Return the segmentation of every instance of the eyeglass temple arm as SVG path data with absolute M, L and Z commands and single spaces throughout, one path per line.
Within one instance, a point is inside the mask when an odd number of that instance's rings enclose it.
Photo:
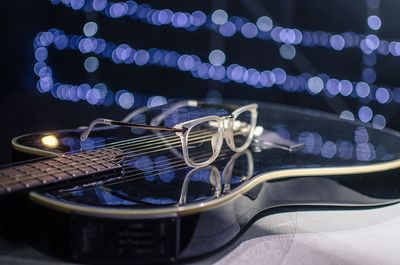
M 225 107 L 232 108 L 232 109 L 240 107 L 239 105 L 219 103 L 209 103 L 204 101 L 192 100 L 182 100 L 173 104 L 165 111 L 159 115 L 153 118 L 150 123 L 152 125 L 157 125 L 161 123 L 165 118 L 178 109 L 182 107 L 196 107 L 200 106 L 217 107 Z M 130 116 L 128 117 L 132 118 L 131 114 L 126 117 Z
M 175 103 L 170 106 L 163 112 L 159 115 L 153 118 L 150 123 L 152 125 L 157 125 L 161 123 L 167 117 L 172 113 L 173 113 L 178 109 L 182 107 L 188 107 L 186 106 L 194 107 L 198 106 L 198 101 L 194 100 L 182 100 Z
M 114 125 L 132 128 L 138 128 L 152 130 L 164 131 L 175 132 L 184 132 L 186 128 L 173 128 L 160 126 L 156 126 L 137 124 L 130 123 L 126 122 L 111 120 L 110 119 L 98 118 L 91 122 L 89 126 L 81 133 L 80 137 L 81 141 L 85 141 L 88 137 L 90 133 L 96 125 L 100 124 L 109 125 L 111 126 Z

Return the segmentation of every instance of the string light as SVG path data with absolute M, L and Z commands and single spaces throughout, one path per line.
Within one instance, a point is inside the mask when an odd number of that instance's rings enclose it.
M 247 18 L 234 16 L 230 17 L 224 9 L 215 10 L 210 16 L 198 10 L 191 13 L 183 12 L 175 12 L 168 9 L 158 10 L 147 4 L 138 4 L 134 1 L 114 3 L 103 0 L 91 0 L 61 1 L 51 0 L 52 4 L 63 4 L 75 10 L 82 10 L 87 13 L 95 11 L 112 18 L 119 18 L 124 16 L 150 24 L 158 26 L 167 25 L 177 28 L 182 28 L 192 31 L 203 28 L 217 32 L 226 38 L 239 33 L 246 38 L 254 38 L 281 43 L 280 54 L 284 59 L 291 60 L 296 56 L 295 44 L 310 47 L 320 46 L 340 51 L 346 48 L 357 47 L 364 53 L 363 61 L 372 68 L 366 68 L 362 71 L 363 82 L 353 82 L 349 80 L 339 80 L 332 78 L 325 74 L 314 76 L 304 73 L 298 76 L 288 75 L 284 69 L 278 68 L 262 71 L 234 64 L 224 67 L 225 55 L 222 51 L 216 50 L 209 53 L 209 63 L 202 62 L 197 55 L 180 54 L 174 51 L 167 51 L 155 48 L 148 50 L 136 50 L 125 44 L 117 46 L 100 38 L 93 38 L 98 29 L 96 22 L 89 22 L 84 25 L 84 36 L 59 34 L 60 30 L 52 29 L 47 32 L 39 33 L 34 42 L 36 64 L 34 68 L 35 73 L 40 77 L 37 87 L 40 92 L 50 92 L 57 97 L 74 101 L 83 99 L 76 92 L 80 86 L 68 85 L 53 82 L 51 68 L 45 64 L 48 54 L 47 47 L 52 44 L 59 50 L 70 49 L 77 50 L 84 54 L 93 53 L 112 60 L 116 65 L 121 63 L 142 66 L 152 64 L 172 68 L 182 71 L 190 71 L 193 77 L 205 79 L 211 79 L 226 83 L 231 81 L 239 83 L 244 83 L 259 89 L 266 88 L 276 85 L 283 90 L 291 92 L 300 92 L 307 91 L 313 95 L 323 92 L 328 96 L 334 96 L 338 95 L 356 97 L 369 101 L 373 100 L 381 104 L 386 104 L 392 102 L 400 102 L 399 98 L 387 88 L 379 88 L 372 84 L 376 81 L 376 72 L 372 67 L 376 64 L 376 54 L 400 56 L 400 42 L 383 40 L 373 34 L 367 36 L 350 32 L 335 34 L 319 31 L 304 31 L 297 29 L 284 28 L 273 24 L 272 20 L 266 16 L 259 17 L 254 24 Z M 113 98 L 111 90 L 104 94 L 90 88 L 89 103 L 100 104 L 105 102 L 105 98 Z M 99 64 L 96 56 L 90 56 L 85 61 L 85 69 L 89 72 L 96 71 Z M 381 26 L 381 19 L 376 16 L 369 16 L 368 21 L 369 28 L 377 31 Z
M 389 103 L 391 98 L 384 95 L 383 89 L 390 91 L 386 88 L 380 88 L 379 92 L 377 87 L 363 82 L 352 82 L 348 80 L 337 80 L 323 74 L 315 77 L 305 73 L 298 76 L 288 75 L 285 70 L 281 68 L 277 68 L 261 71 L 236 64 L 227 66 L 221 65 L 225 59 L 223 51 L 215 50 L 211 52 L 209 58 L 214 64 L 203 62 L 197 55 L 181 54 L 174 51 L 170 51 L 154 48 L 147 50 L 137 50 L 126 44 L 116 45 L 99 38 L 88 38 L 83 36 L 73 35 L 66 35 L 60 30 L 54 30 L 51 31 L 39 33 L 35 39 L 37 46 L 35 53 L 35 57 L 37 61 L 34 67 L 34 71 L 40 78 L 38 88 L 41 92 L 47 92 L 51 89 L 53 84 L 51 68 L 46 65 L 45 61 L 48 53 L 47 48 L 50 44 L 54 44 L 58 49 L 63 50 L 55 41 L 50 41 L 41 42 L 42 36 L 49 33 L 54 36 L 46 39 L 54 40 L 61 39 L 66 40 L 67 46 L 63 49 L 70 49 L 78 51 L 84 54 L 93 53 L 109 59 L 118 64 L 122 63 L 143 66 L 151 64 L 170 68 L 174 68 L 181 71 L 190 71 L 193 77 L 204 79 L 211 79 L 226 82 L 232 81 L 238 83 L 243 83 L 258 88 L 267 88 L 277 84 L 282 89 L 287 91 L 298 92 L 307 91 L 311 94 L 317 94 L 324 90 L 329 96 L 335 96 L 339 94 L 343 96 L 354 96 L 364 99 L 373 94 L 371 99 L 383 104 Z M 89 67 L 89 62 L 87 62 L 85 67 L 88 71 L 97 69 L 98 62 L 96 57 L 89 57 L 92 61 Z M 91 91 L 90 103 L 101 102 L 104 98 L 101 96 L 99 100 L 94 100 L 93 97 L 98 97 L 99 93 Z M 65 99 L 69 98 L 61 93 L 54 93 Z M 63 85 L 62 89 L 66 89 Z
M 62 4 L 75 10 L 82 10 L 86 12 L 99 12 L 104 15 L 116 19 L 126 16 L 134 20 L 138 20 L 151 25 L 160 26 L 168 25 L 177 28 L 182 28 L 190 31 L 194 31 L 203 28 L 214 31 L 220 34 L 224 37 L 230 37 L 240 32 L 246 38 L 257 38 L 261 40 L 310 47 L 322 47 L 335 50 L 340 51 L 346 48 L 358 48 L 367 54 L 371 54 L 374 50 L 377 54 L 384 55 L 400 56 L 400 42 L 382 40 L 371 35 L 366 36 L 352 32 L 345 32 L 337 34 L 320 31 L 306 31 L 294 28 L 284 28 L 273 24 L 272 19 L 267 16 L 262 16 L 256 19 L 256 23 L 252 23 L 249 19 L 243 17 L 233 16 L 229 17 L 226 11 L 221 9 L 215 10 L 212 14 L 208 15 L 199 10 L 190 13 L 177 11 L 177 13 L 169 9 L 158 10 L 153 8 L 148 3 L 138 4 L 134 1 L 119 2 L 115 3 L 104 0 L 92 0 L 94 1 L 77 0 L 77 4 L 72 5 L 72 1 L 58 1 L 50 0 L 53 5 Z M 373 15 L 368 18 L 368 24 L 371 29 L 376 30 L 380 29 L 382 22 L 378 16 Z M 375 6 L 380 4 L 366 4 L 376 10 Z M 392 47 L 390 52 L 388 47 Z
M 97 23 L 93 22 L 88 22 L 84 25 L 83 30 L 84 34 L 86 37 L 90 37 L 94 36 L 97 32 L 98 31 L 98 27 Z
M 373 16 L 369 16 L 367 22 L 369 27 L 373 30 L 379 30 L 381 26 L 381 19 L 377 16 L 375 15 L 371 15 Z

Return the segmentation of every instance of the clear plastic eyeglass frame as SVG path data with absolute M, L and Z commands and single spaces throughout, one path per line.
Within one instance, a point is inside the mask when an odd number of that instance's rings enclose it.
M 224 116 L 208 116 L 195 119 L 177 124 L 172 127 L 136 124 L 123 121 L 118 121 L 100 118 L 95 120 L 82 132 L 80 137 L 82 141 L 86 140 L 93 129 L 96 125 L 100 124 L 113 126 L 114 125 L 126 127 L 163 131 L 175 132 L 176 134 L 181 140 L 183 154 L 183 158 L 186 164 L 191 167 L 201 167 L 209 165 L 216 160 L 221 150 L 224 139 L 231 150 L 235 152 L 241 152 L 247 149 L 252 142 L 257 121 L 258 112 L 257 111 L 258 105 L 254 103 L 239 107 L 233 111 L 230 115 Z M 212 137 L 211 145 L 212 149 L 212 153 L 209 159 L 201 162 L 197 162 L 190 158 L 188 147 L 189 147 L 189 134 L 194 127 L 203 123 L 209 123 L 216 127 L 217 131 Z M 240 146 L 236 146 L 234 139 L 234 126 L 237 126 L 235 122 L 239 115 L 247 111 L 251 113 L 249 130 L 245 142 Z

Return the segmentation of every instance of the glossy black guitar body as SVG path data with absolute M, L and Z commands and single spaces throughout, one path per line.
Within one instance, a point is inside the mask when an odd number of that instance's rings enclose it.
M 400 198 L 400 179 L 398 175 L 400 164 L 400 135 L 394 131 L 373 129 L 369 125 L 341 120 L 327 114 L 272 104 L 260 104 L 258 122 L 264 129 L 305 145 L 303 149 L 293 153 L 280 149 L 255 146 L 242 153 L 233 153 L 224 148 L 215 165 L 197 169 L 188 168 L 169 147 L 153 146 L 152 152 L 137 152 L 131 157 L 124 157 L 119 163 L 121 167 L 113 168 L 72 181 L 36 189 L 28 194 L 27 229 L 30 233 L 30 242 L 41 250 L 66 259 L 90 263 L 114 263 L 129 264 L 162 263 L 197 257 L 219 249 L 235 239 L 248 224 L 259 214 L 265 211 L 290 206 L 297 210 L 306 207 L 365 207 L 380 206 L 398 202 Z M 26 135 L 13 140 L 16 156 L 26 154 L 41 156 L 51 156 L 84 148 L 89 150 L 122 140 L 115 132 L 123 129 L 99 129 L 83 147 L 79 140 L 80 129 Z M 42 138 L 53 135 L 47 144 Z M 132 137 L 141 137 L 137 130 Z

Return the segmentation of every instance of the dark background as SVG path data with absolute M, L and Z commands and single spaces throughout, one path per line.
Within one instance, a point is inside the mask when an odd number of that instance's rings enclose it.
M 238 34 L 230 38 L 223 38 L 219 35 L 204 29 L 192 32 L 167 26 L 158 27 L 125 18 L 113 19 L 91 13 L 87 14 L 81 11 L 75 11 L 62 5 L 53 5 L 47 0 L 35 1 L 3 1 L 2 6 L 1 24 L 2 31 L 0 43 L 2 54 L 2 85 L 0 90 L 1 130 L 0 145 L 0 163 L 11 162 L 10 140 L 14 137 L 25 133 L 65 128 L 72 128 L 85 124 L 97 117 L 121 118 L 130 111 L 115 105 L 108 107 L 90 105 L 86 102 L 69 102 L 53 98 L 50 93 L 42 94 L 36 88 L 37 76 L 33 73 L 34 57 L 32 43 L 37 33 L 54 27 L 59 28 L 70 34 L 82 34 L 82 27 L 88 21 L 96 21 L 100 27 L 97 36 L 116 43 L 128 43 L 138 48 L 147 49 L 154 47 L 190 54 L 196 54 L 204 61 L 208 61 L 208 53 L 214 49 L 224 50 L 227 57 L 225 65 L 234 63 L 258 69 L 271 69 L 278 67 L 285 69 L 287 73 L 295 75 L 305 72 L 312 74 L 326 73 L 338 79 L 360 80 L 363 67 L 361 49 L 345 49 L 339 52 L 331 49 L 296 46 L 297 54 L 293 61 L 284 60 L 279 54 L 279 45 L 274 42 L 255 39 L 247 39 Z M 93 74 L 86 73 L 82 63 L 90 55 L 83 55 L 78 52 L 64 51 L 60 52 L 50 48 L 48 63 L 52 66 L 58 80 L 74 84 L 103 82 L 113 89 L 124 88 L 132 92 L 150 96 L 161 95 L 167 98 L 205 98 L 210 91 L 225 98 L 243 98 L 277 102 L 314 108 L 338 114 L 346 108 L 356 113 L 359 107 L 366 104 L 352 98 L 326 97 L 322 93 L 314 97 L 307 93 L 291 93 L 283 91 L 276 87 L 262 90 L 233 82 L 225 84 L 219 82 L 193 78 L 190 73 L 157 66 L 134 67 L 130 65 L 117 65 L 105 60 L 100 60 L 100 68 Z M 296 28 L 313 31 L 318 30 L 336 33 L 351 31 L 360 34 L 370 34 L 366 21 L 371 12 L 380 16 L 383 23 L 377 35 L 385 40 L 396 40 L 400 34 L 398 15 L 400 8 L 400 2 L 393 0 L 382 1 L 378 9 L 370 10 L 365 0 L 350 1 L 346 0 L 324 1 L 300 0 L 275 0 L 263 1 L 259 0 L 175 1 L 148 0 L 145 2 L 158 9 L 168 8 L 174 11 L 191 12 L 201 10 L 207 15 L 220 8 L 227 10 L 229 15 L 245 16 L 255 23 L 257 17 L 267 15 L 273 18 L 275 24 L 285 27 Z M 398 84 L 400 58 L 391 56 L 378 56 L 376 84 L 392 88 Z M 377 113 L 383 114 L 388 121 L 387 126 L 399 130 L 400 126 L 396 117 L 399 113 L 398 102 L 385 105 L 372 104 L 371 108 Z

